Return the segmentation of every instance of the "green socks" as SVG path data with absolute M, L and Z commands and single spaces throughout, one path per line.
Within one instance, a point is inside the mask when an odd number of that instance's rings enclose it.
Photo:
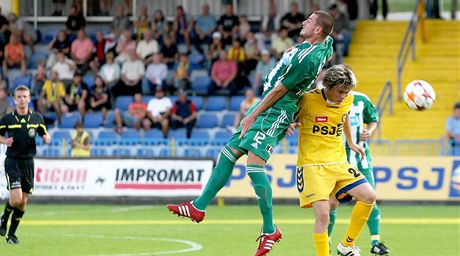
M 374 206 L 369 217 L 367 224 L 370 232 L 371 238 L 371 246 L 373 246 L 379 243 L 380 241 L 380 210 L 376 203 Z
M 335 223 L 337 210 L 335 209 L 330 211 L 330 221 L 328 227 L 328 236 L 331 237 L 332 235 L 332 233 L 334 226 Z
M 213 171 L 209 180 L 207 183 L 202 195 L 193 201 L 193 205 L 200 210 L 205 210 L 212 200 L 221 189 L 225 186 L 229 179 L 232 173 L 237 158 L 227 145 L 226 147 L 222 148 L 221 153 L 216 166 Z
M 247 173 L 251 180 L 254 188 L 260 209 L 263 219 L 263 233 L 272 233 L 275 231 L 275 227 L 273 223 L 272 200 L 272 191 L 270 183 L 266 174 L 265 173 L 264 166 L 256 165 L 247 165 Z

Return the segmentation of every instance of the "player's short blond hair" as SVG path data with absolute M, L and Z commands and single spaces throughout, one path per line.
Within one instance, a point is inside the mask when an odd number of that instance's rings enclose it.
M 351 86 L 352 88 L 356 87 L 357 83 L 356 77 L 355 76 L 352 70 L 349 65 L 343 64 L 337 64 L 339 65 L 334 65 L 327 70 L 324 76 L 323 80 L 323 84 L 326 88 L 330 89 L 334 87 L 334 86 L 341 85 Z
M 16 96 L 16 92 L 19 91 L 27 91 L 29 94 L 30 97 L 30 91 L 28 87 L 24 85 L 19 85 L 19 86 L 15 88 L 14 93 L 13 92 L 14 97 Z

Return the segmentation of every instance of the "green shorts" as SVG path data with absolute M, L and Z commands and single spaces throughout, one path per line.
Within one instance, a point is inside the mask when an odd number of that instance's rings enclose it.
M 246 154 L 250 151 L 263 159 L 267 162 L 273 152 L 274 147 L 278 144 L 278 142 L 284 138 L 286 131 L 293 119 L 294 113 L 287 112 L 287 111 L 275 108 L 270 108 L 259 115 L 253 125 L 248 130 L 242 139 L 239 138 L 241 131 L 241 122 L 237 130 L 233 135 L 228 145 Z M 249 115 L 257 107 L 260 102 L 249 109 L 245 116 Z

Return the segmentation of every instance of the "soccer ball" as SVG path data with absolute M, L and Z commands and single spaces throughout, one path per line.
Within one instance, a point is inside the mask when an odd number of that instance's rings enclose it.
M 436 96 L 435 92 L 432 87 L 429 83 L 423 80 L 414 80 L 407 84 L 404 93 L 404 100 L 409 108 L 414 110 L 421 111 L 431 108 L 435 100 Z

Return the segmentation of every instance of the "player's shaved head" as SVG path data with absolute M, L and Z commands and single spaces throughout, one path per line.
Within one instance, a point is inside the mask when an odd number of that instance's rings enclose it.
M 351 86 L 352 88 L 356 87 L 357 81 L 355 76 L 353 72 L 349 66 L 345 64 L 340 64 L 338 65 L 334 65 L 327 70 L 324 76 L 323 80 L 323 84 L 326 88 L 330 89 L 338 85 Z
M 316 25 L 321 27 L 322 28 L 322 32 L 321 36 L 324 38 L 331 34 L 334 26 L 334 19 L 329 13 L 322 11 L 316 11 L 312 14 L 317 15 L 316 24 Z

